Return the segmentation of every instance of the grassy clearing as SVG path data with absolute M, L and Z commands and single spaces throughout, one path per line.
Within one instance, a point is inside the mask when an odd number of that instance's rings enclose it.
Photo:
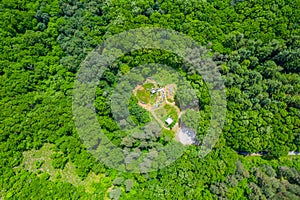
M 151 94 L 150 97 L 150 105 L 153 105 L 157 102 L 157 98 L 158 96 L 156 92 L 155 94 Z
M 175 102 L 174 99 L 170 98 L 167 98 L 167 101 L 171 103 Z
M 174 121 L 171 126 L 172 127 L 177 123 L 178 119 L 178 114 L 176 110 L 173 106 L 167 104 L 165 105 L 161 108 L 158 109 L 154 111 L 157 117 L 159 117 L 159 118 L 162 122 L 166 122 L 164 121 L 169 117 L 171 117 Z
M 165 110 L 163 106 L 162 108 L 156 109 L 154 112 L 158 118 L 162 121 L 165 121 L 162 119 L 165 119 L 167 114 L 166 110 Z
M 152 90 L 150 89 L 154 88 L 154 84 L 152 83 L 146 83 L 142 86 L 147 90 Z
M 136 97 L 137 97 L 139 101 L 145 104 L 148 104 L 150 100 L 150 92 L 148 91 L 144 88 L 142 89 L 137 91 Z
M 157 93 L 153 94 L 151 94 L 151 89 L 155 87 L 156 86 L 152 83 L 145 83 L 142 87 L 142 89 L 138 90 L 137 89 L 136 97 L 137 97 L 139 101 L 145 104 L 149 104 L 149 102 L 152 106 L 155 102 L 156 104 L 157 98 Z
M 52 144 L 45 144 L 42 148 L 38 150 L 33 150 L 22 153 L 24 158 L 20 167 L 22 167 L 27 170 L 31 172 L 36 173 L 39 177 L 41 174 L 41 172 L 45 172 L 50 175 L 49 180 L 54 181 L 58 180 L 63 182 L 67 182 L 77 187 L 81 186 L 85 188 L 86 192 L 91 193 L 95 192 L 97 190 L 92 186 L 96 183 L 99 183 L 104 180 L 109 182 L 107 177 L 103 174 L 96 175 L 95 173 L 89 173 L 86 179 L 82 180 L 76 173 L 76 168 L 74 164 L 70 162 L 67 163 L 63 170 L 59 169 L 55 169 L 52 165 L 52 161 L 51 156 L 54 152 L 53 150 L 55 146 Z

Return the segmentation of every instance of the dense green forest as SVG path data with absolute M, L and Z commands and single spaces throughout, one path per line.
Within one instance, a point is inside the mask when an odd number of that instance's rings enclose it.
M 1 0 L 0 5 L 0 170 L 0 199 L 300 199 L 300 156 L 288 156 L 289 151 L 300 151 L 300 0 L 294 0 L 148 0 L 106 0 L 34 0 L 30 1 L 12 0 Z M 72 111 L 72 94 L 74 82 L 81 63 L 91 51 L 108 38 L 124 31 L 143 27 L 159 27 L 174 30 L 187 35 L 204 47 L 211 50 L 209 54 L 217 65 L 226 85 L 227 113 L 222 133 L 217 143 L 207 156 L 200 159 L 198 155 L 201 146 L 192 145 L 173 163 L 161 170 L 144 173 L 130 173 L 117 171 L 96 160 L 84 146 L 74 124 L 74 117 Z M 145 49 L 125 54 L 110 65 L 96 89 L 95 110 L 102 130 L 114 144 L 128 150 L 134 147 L 142 147 L 143 152 L 147 150 L 149 144 L 164 145 L 171 141 L 169 131 L 151 141 L 126 140 L 126 134 L 114 120 L 110 106 L 108 102 L 118 82 L 119 76 L 126 73 L 135 67 L 149 63 L 161 63 L 179 71 L 196 91 L 199 98 L 199 125 L 197 129 L 197 138 L 200 142 L 208 128 L 211 111 L 209 94 L 201 76 L 181 69 L 184 62 L 181 57 L 170 52 L 152 49 Z M 129 102 L 130 115 L 135 122 L 141 126 L 149 122 L 149 113 L 137 105 L 137 100 L 133 95 Z M 238 152 L 266 152 L 264 156 L 260 157 L 239 155 Z

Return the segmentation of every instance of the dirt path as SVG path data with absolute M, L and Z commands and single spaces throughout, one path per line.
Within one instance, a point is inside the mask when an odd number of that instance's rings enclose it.
M 149 111 L 158 123 L 163 127 L 165 127 L 165 125 L 156 115 L 152 109 L 151 111 Z
M 145 109 L 150 112 L 153 117 L 163 128 L 168 129 L 169 129 L 163 121 L 155 114 L 155 110 L 159 109 L 165 106 L 165 105 L 169 105 L 173 107 L 176 110 L 178 118 L 178 122 L 176 123 L 172 129 L 174 131 L 175 135 L 175 140 L 185 145 L 192 144 L 193 142 L 191 138 L 187 134 L 182 131 L 179 125 L 179 120 L 185 111 L 181 111 L 179 107 L 175 104 L 174 99 L 174 97 L 176 89 L 176 85 L 174 84 L 169 84 L 162 88 L 159 88 L 163 90 L 156 92 L 157 97 L 155 103 L 151 104 L 150 102 L 146 104 L 142 103 L 139 100 L 138 105 L 139 105 Z M 139 85 L 133 90 L 133 94 L 136 96 L 138 90 L 142 90 L 145 88 L 141 85 Z M 154 81 L 150 80 L 146 80 L 145 83 L 153 83 L 155 88 L 158 88 L 158 84 Z M 174 101 L 172 102 L 168 101 L 170 100 Z

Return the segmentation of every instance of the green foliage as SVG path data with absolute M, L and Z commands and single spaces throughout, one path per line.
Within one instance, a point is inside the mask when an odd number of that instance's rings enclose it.
M 197 130 L 199 126 L 200 119 L 200 115 L 199 112 L 191 109 L 187 109 L 186 112 L 183 113 L 181 117 L 181 123 L 185 124 L 183 125 L 194 130 Z
M 121 192 L 120 188 L 117 188 L 113 190 L 110 192 L 110 198 L 114 200 L 118 200 L 120 198 L 121 194 Z
M 36 1 L 4 0 L 0 3 L 0 113 L 0 199 L 104 199 L 109 197 L 118 199 L 299 199 L 299 161 L 295 158 L 286 157 L 287 151 L 300 151 L 300 61 L 299 22 L 300 8 L 299 0 L 275 1 L 210 0 L 206 1 L 191 0 L 187 1 L 102 1 L 98 0 L 50 1 Z M 72 107 L 72 91 L 74 79 L 81 63 L 89 52 L 107 38 L 123 31 L 135 28 L 150 26 L 168 28 L 188 35 L 200 44 L 211 48 L 213 59 L 218 65 L 225 81 L 228 110 L 222 135 L 215 147 L 205 158 L 199 160 L 200 147 L 191 146 L 182 157 L 168 167 L 156 172 L 144 174 L 126 174 L 117 172 L 104 166 L 88 153 L 80 140 L 73 122 Z M 100 125 L 109 139 L 114 143 L 129 149 L 135 146 L 142 146 L 144 150 L 155 145 L 155 141 L 164 142 L 168 136 L 174 135 L 164 129 L 161 140 L 156 136 L 147 142 L 127 137 L 118 124 L 113 120 L 109 102 L 112 93 L 120 74 L 126 74 L 134 67 L 149 63 L 159 63 L 171 66 L 182 74 L 194 89 L 194 94 L 179 84 L 176 103 L 184 108 L 193 107 L 188 103 L 194 102 L 200 108 L 198 134 L 201 137 L 206 134 L 211 114 L 210 95 L 201 76 L 188 70 L 188 65 L 178 55 L 160 50 L 145 49 L 126 54 L 114 62 L 105 73 L 96 90 L 95 109 Z M 137 125 L 142 126 L 150 121 L 150 114 L 137 104 L 137 99 L 132 98 L 129 103 L 131 118 Z M 54 153 L 51 160 L 43 153 L 39 154 L 49 160 L 29 158 L 22 152 L 42 150 L 44 143 L 52 143 Z M 242 162 L 237 162 L 238 156 L 234 151 L 265 152 L 269 153 L 265 160 L 255 157 L 240 158 Z M 75 182 L 88 179 L 92 172 L 104 175 L 92 184 L 82 184 L 76 187 Z M 178 117 L 172 108 L 164 108 L 162 119 L 170 115 L 176 121 Z M 161 82 L 170 82 L 177 77 L 166 76 L 169 72 L 165 69 L 161 73 Z M 125 181 L 114 188 L 112 183 L 118 176 Z M 187 116 L 182 116 L 183 121 L 191 126 L 196 123 Z M 57 169 L 73 173 L 59 174 L 51 173 Z M 71 171 L 67 162 L 72 162 L 74 166 Z M 45 168 L 50 169 L 49 173 L 40 171 Z M 28 169 L 25 161 L 31 165 Z M 164 154 L 159 159 L 164 160 Z
M 52 164 L 52 166 L 56 169 L 63 169 L 68 160 L 68 158 L 64 157 L 64 155 L 60 153 L 55 153 L 51 155 L 51 159 L 53 159 Z
M 35 168 L 37 169 L 42 168 L 40 167 L 44 164 L 44 160 L 39 160 L 41 161 L 37 161 L 33 164 L 35 164 Z
M 143 108 L 139 105 L 138 104 L 138 99 L 132 95 L 129 102 L 129 106 L 128 108 L 131 115 L 132 120 L 137 124 L 141 126 L 142 126 L 151 121 L 150 114 L 147 110 Z
M 173 119 L 173 121 L 171 125 L 167 127 L 173 128 L 172 127 L 178 122 L 178 113 L 176 109 L 171 105 L 167 104 L 166 103 L 163 107 L 159 108 L 158 109 L 154 111 L 157 116 L 159 117 L 162 122 L 165 122 L 169 117 Z
M 116 178 L 113 182 L 114 185 L 119 186 L 121 185 L 124 180 L 122 177 L 117 177 L 119 178 Z
M 154 84 L 152 83 L 146 83 L 142 86 L 147 90 L 151 90 L 154 86 Z
M 129 179 L 125 180 L 125 184 L 124 182 L 125 186 L 125 190 L 126 192 L 130 192 L 132 188 L 134 183 L 132 179 Z
M 240 160 L 236 163 L 237 167 L 235 173 L 226 177 L 226 180 L 222 182 L 218 182 L 211 185 L 210 190 L 213 194 L 219 198 L 233 198 L 256 199 L 297 199 L 299 195 L 299 190 L 300 188 L 296 180 L 299 176 L 299 172 L 292 167 L 283 166 L 277 165 L 280 163 L 272 163 L 273 166 L 265 164 L 256 163 L 256 166 L 249 169 L 248 171 Z M 297 163 L 297 160 L 294 160 L 293 163 Z
M 147 88 L 143 88 L 143 89 L 137 91 L 137 95 L 136 96 L 138 100 L 145 104 L 148 104 L 150 100 L 150 92 L 145 89 Z
M 166 129 L 162 129 L 161 141 L 164 142 L 168 142 L 172 140 L 172 138 L 173 140 L 175 135 L 174 131 Z

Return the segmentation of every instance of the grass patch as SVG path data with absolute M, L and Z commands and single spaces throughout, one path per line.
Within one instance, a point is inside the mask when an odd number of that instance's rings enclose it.
M 167 101 L 171 103 L 175 102 L 174 99 L 168 98 L 167 97 Z
M 137 91 L 136 97 L 137 97 L 139 101 L 145 104 L 148 104 L 150 100 L 150 92 L 148 91 L 144 88 L 142 89 Z
M 163 105 L 165 106 L 156 110 L 155 111 L 156 116 L 160 118 L 159 119 L 163 122 L 165 122 L 165 120 L 169 117 L 170 117 L 174 120 L 170 127 L 172 127 L 177 123 L 178 119 L 178 114 L 176 110 L 173 106 L 166 104 L 167 105 Z
M 144 88 L 139 90 L 138 90 L 136 94 L 136 96 L 140 102 L 144 103 L 145 104 L 151 103 L 149 104 L 153 105 L 155 102 L 156 104 L 157 97 L 157 93 L 153 94 L 151 94 L 151 89 L 155 87 L 156 86 L 152 83 L 148 83 L 144 84 L 142 88 Z
M 78 176 L 76 172 L 76 168 L 74 164 L 70 162 L 66 163 L 65 167 L 62 169 L 56 169 L 52 166 L 52 162 L 51 155 L 55 153 L 54 149 L 56 145 L 50 144 L 45 144 L 42 148 L 38 150 L 32 150 L 23 152 L 23 160 L 20 166 L 15 168 L 23 168 L 29 171 L 34 173 L 38 176 L 41 176 L 43 174 L 42 172 L 49 174 L 51 182 L 58 180 L 63 182 L 67 182 L 77 187 L 81 187 L 83 186 L 88 193 L 93 193 L 97 190 L 92 185 L 106 181 L 108 184 L 111 180 L 103 174 L 98 175 L 92 172 L 89 173 L 87 177 L 83 180 Z M 111 184 L 105 186 L 108 188 Z
M 150 105 L 154 105 L 156 103 L 157 99 L 157 93 L 153 94 L 151 94 L 150 97 Z
M 150 89 L 154 88 L 154 84 L 152 83 L 146 83 L 142 86 L 147 90 L 152 90 Z
M 163 121 L 163 119 L 165 119 L 167 114 L 166 110 L 162 107 L 163 108 L 160 108 L 154 111 L 156 115 L 159 119 Z

